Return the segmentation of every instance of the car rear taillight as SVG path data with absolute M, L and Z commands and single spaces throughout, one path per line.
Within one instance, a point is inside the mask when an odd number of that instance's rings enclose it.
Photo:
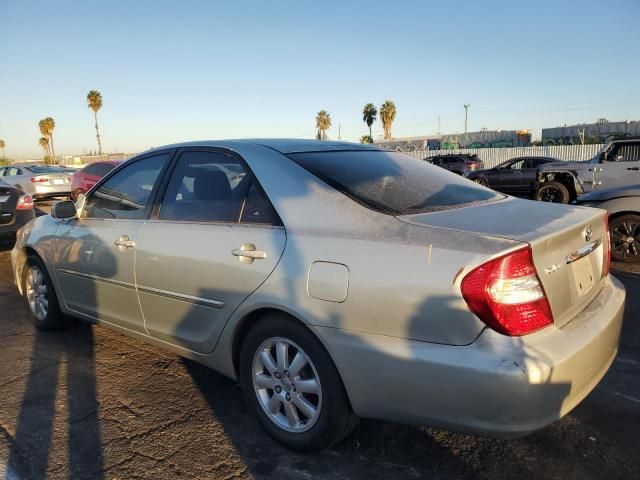
M 610 270 L 611 256 L 611 246 L 609 224 L 609 212 L 605 216 L 605 227 L 604 242 L 603 249 L 604 247 L 603 266 L 603 272 L 602 274 L 603 278 L 607 276 Z
M 549 303 L 533 263 L 531 250 L 529 246 L 490 261 L 474 269 L 463 278 L 461 285 L 462 294 L 471 311 L 490 327 L 500 333 L 511 336 L 519 336 L 534 332 L 554 323 Z
M 34 208 L 34 204 L 33 199 L 30 195 L 26 194 L 21 196 L 20 196 L 16 205 L 16 210 L 31 210 Z
M 32 183 L 40 183 L 49 181 L 49 177 L 45 176 L 33 176 L 35 177 L 31 177 L 30 179 Z

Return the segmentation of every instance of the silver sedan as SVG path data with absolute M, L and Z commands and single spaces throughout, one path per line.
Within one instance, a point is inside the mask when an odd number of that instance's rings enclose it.
M 5 167 L 0 167 L 0 177 L 3 181 L 19 188 L 30 195 L 35 199 L 70 196 L 71 182 L 71 173 L 66 169 L 56 165 L 34 164 L 13 164 Z
M 15 280 L 38 329 L 63 327 L 65 315 L 95 322 L 168 349 L 240 381 L 250 409 L 273 438 L 292 449 L 308 451 L 326 448 L 348 435 L 361 416 L 503 437 L 522 436 L 548 425 L 573 409 L 602 379 L 617 352 L 626 294 L 620 282 L 610 275 L 606 212 L 597 209 L 535 202 L 507 197 L 439 168 L 400 154 L 358 144 L 293 140 L 246 140 L 184 143 L 146 151 L 113 170 L 77 203 L 57 202 L 50 216 L 42 216 L 21 229 L 12 256 Z

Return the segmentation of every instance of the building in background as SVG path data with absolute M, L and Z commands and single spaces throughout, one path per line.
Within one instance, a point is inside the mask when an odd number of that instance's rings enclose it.
M 544 145 L 572 145 L 604 143 L 612 137 L 640 136 L 640 121 L 628 121 L 610 122 L 603 118 L 594 123 L 590 124 L 582 124 L 567 126 L 542 129 L 542 141 Z

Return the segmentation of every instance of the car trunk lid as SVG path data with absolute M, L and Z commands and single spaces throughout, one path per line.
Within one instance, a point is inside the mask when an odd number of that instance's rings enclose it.
M 414 224 L 476 233 L 488 236 L 511 239 L 529 244 L 532 249 L 534 263 L 550 304 L 556 325 L 561 327 L 566 324 L 591 302 L 602 287 L 606 237 L 605 218 L 606 212 L 602 210 L 509 198 L 493 203 L 431 213 L 399 216 L 400 220 Z

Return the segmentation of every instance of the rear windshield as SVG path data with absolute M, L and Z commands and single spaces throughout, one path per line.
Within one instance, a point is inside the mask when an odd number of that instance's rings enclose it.
M 33 166 L 27 167 L 27 169 L 34 173 L 38 174 L 55 173 L 66 173 L 66 170 L 58 166 L 48 166 L 44 165 L 42 166 Z
M 397 215 L 431 212 L 500 199 L 502 195 L 474 183 L 446 170 L 400 153 L 370 150 L 368 151 L 343 151 L 296 153 L 286 155 L 291 159 L 327 183 L 356 201 L 382 213 Z

